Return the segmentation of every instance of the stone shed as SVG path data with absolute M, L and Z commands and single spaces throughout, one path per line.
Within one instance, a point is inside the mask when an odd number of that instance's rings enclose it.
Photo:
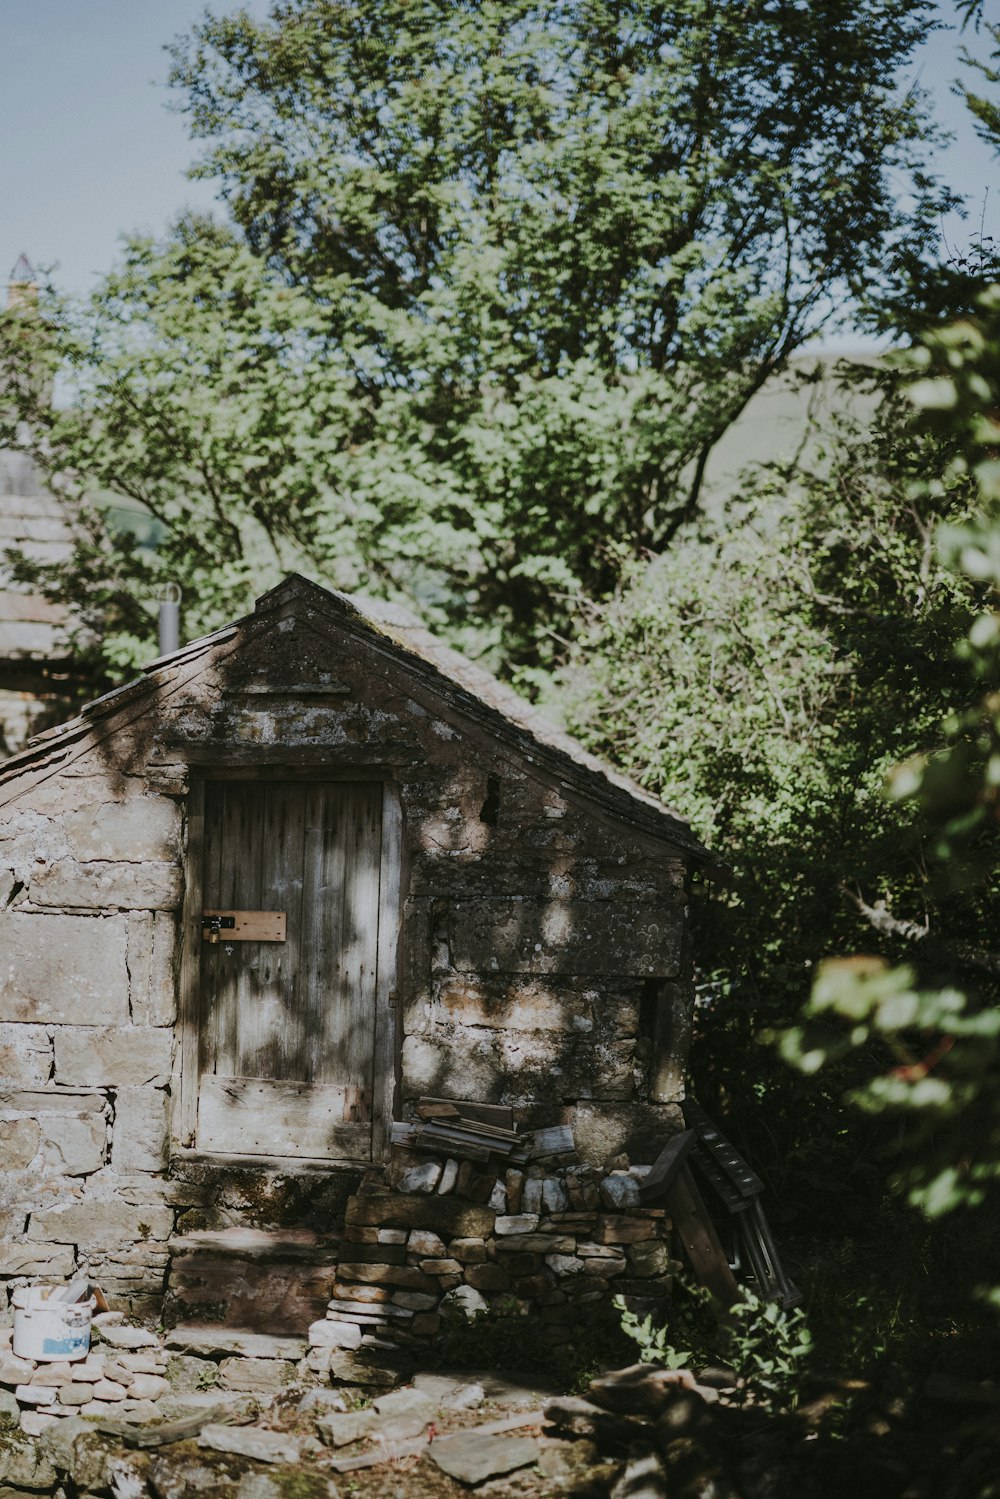
M 521 1128 L 571 1125 L 580 1159 L 598 1164 L 622 1148 L 649 1161 L 678 1120 L 692 998 L 686 903 L 689 872 L 712 859 L 679 818 L 540 719 L 522 700 L 401 613 L 349 599 L 293 576 L 259 600 L 252 615 L 151 665 L 139 679 L 87 706 L 78 718 L 42 735 L 0 769 L 0 1221 L 5 1237 L 0 1276 L 89 1270 L 109 1289 L 162 1287 L 170 1236 L 189 1230 L 322 1222 L 357 1184 L 361 1169 L 389 1158 L 392 1122 L 413 1119 L 420 1096 L 508 1105 Z

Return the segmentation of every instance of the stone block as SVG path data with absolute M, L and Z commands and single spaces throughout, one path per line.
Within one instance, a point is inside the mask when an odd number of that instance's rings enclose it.
M 497 1247 L 510 1252 L 550 1254 L 571 1254 L 576 1251 L 576 1237 L 560 1234 L 550 1234 L 539 1232 L 509 1235 Z
M 522 1213 L 497 1217 L 495 1225 L 495 1233 L 499 1236 L 530 1233 L 534 1232 L 538 1227 L 540 1219 L 538 1213 Z
M 654 1238 L 658 1231 L 655 1220 L 614 1213 L 601 1215 L 598 1219 L 596 1232 L 598 1240 L 602 1245 L 615 1245 L 636 1243 Z
M 32 1240 L 47 1240 L 54 1243 L 75 1244 L 87 1249 L 105 1248 L 134 1243 L 143 1239 L 167 1240 L 173 1228 L 173 1212 L 167 1207 L 155 1205 L 135 1206 L 115 1201 L 85 1199 L 33 1212 L 29 1221 L 28 1236 Z
M 498 1264 L 487 1263 L 479 1265 L 471 1265 L 466 1268 L 464 1278 L 466 1283 L 478 1290 L 494 1293 L 507 1291 L 510 1287 L 511 1279 L 510 1274 Z
M 454 1191 L 457 1181 L 459 1166 L 458 1161 L 452 1158 L 445 1159 L 437 1189 L 439 1194 L 444 1195 Z
M 106 802 L 98 808 L 88 805 L 66 813 L 61 820 L 70 856 L 78 862 L 174 863 L 178 860 L 180 845 L 180 810 L 174 802 L 163 797 L 133 796 L 121 802 Z
M 420 1312 L 434 1310 L 438 1303 L 440 1292 L 438 1291 L 432 1293 L 407 1290 L 400 1290 L 393 1293 L 391 1300 L 392 1305 L 406 1310 Z
M 402 1174 L 398 1184 L 398 1190 L 405 1193 L 418 1193 L 429 1194 L 434 1192 L 439 1182 L 442 1171 L 441 1163 L 434 1161 L 426 1161 L 414 1166 Z
M 544 1032 L 509 1031 L 457 1025 L 439 1025 L 405 1038 L 402 1063 L 404 1095 L 410 1099 L 429 1092 L 452 1097 L 472 1096 L 484 1101 L 526 1096 L 558 1102 L 579 1097 L 629 1101 L 635 1092 L 635 1040 L 606 1040 Z
M 507 1198 L 508 1210 L 509 1215 L 516 1215 L 521 1211 L 523 1189 L 525 1177 L 522 1171 L 511 1168 L 506 1170 L 504 1180 Z
M 600 1163 L 623 1151 L 635 1162 L 653 1163 L 670 1137 L 686 1127 L 678 1105 L 647 1105 L 639 1103 L 604 1103 L 596 1101 L 580 1100 L 564 1111 L 561 1122 L 572 1125 L 577 1150 L 582 1160 L 588 1163 Z
M 169 1026 L 175 1022 L 177 1010 L 177 983 L 176 966 L 177 948 L 175 915 L 164 911 L 132 911 L 128 919 L 128 957 L 131 1014 L 135 1025 L 152 1027 Z
M 338 1266 L 337 1275 L 340 1282 L 358 1282 L 430 1292 L 437 1290 L 436 1282 L 415 1267 L 383 1265 L 364 1263 L 348 1263 Z
M 453 1053 L 449 1051 L 449 1042 L 459 1043 L 459 1032 L 443 1027 L 436 1027 L 431 1035 L 406 1035 L 402 1049 L 402 1074 L 404 1097 L 413 1098 L 429 1093 L 458 1097 L 471 1096 L 486 1102 L 496 1101 L 502 1091 L 504 1074 L 493 1044 L 493 1033 L 461 1031 L 461 1043 Z
M 71 1024 L 128 1024 L 128 978 L 126 966 L 126 921 L 121 915 L 103 918 L 15 911 L 0 912 L 0 1020 Z
M 61 1279 L 70 1277 L 74 1269 L 74 1255 L 71 1245 L 46 1245 L 39 1243 L 18 1243 L 0 1239 L 0 1276 L 27 1276 L 44 1279 Z
M 643 1278 L 654 1276 L 661 1276 L 667 1273 L 670 1263 L 669 1246 L 661 1240 L 649 1241 L 632 1243 L 627 1250 L 628 1265 L 630 1275 Z
M 0 1024 L 0 1084 L 22 1088 L 47 1083 L 52 1069 L 52 1044 L 45 1026 L 26 1023 Z
M 404 1383 L 408 1377 L 405 1368 L 390 1367 L 369 1362 L 361 1349 L 357 1353 L 347 1350 L 331 1350 L 329 1369 L 331 1380 L 353 1386 L 391 1388 Z
M 681 967 L 684 910 L 683 903 L 646 905 L 631 901 L 513 900 L 451 901 L 449 909 L 449 935 L 453 969 L 474 973 L 486 964 L 500 972 L 673 978 Z
M 114 1027 L 74 1026 L 57 1028 L 54 1038 L 55 1062 L 55 1079 L 59 1084 L 122 1087 L 145 1085 L 155 1078 L 170 1076 L 172 1061 L 172 1039 L 170 1030 L 136 1026 Z
M 409 1234 L 407 1241 L 407 1249 L 409 1254 L 416 1255 L 420 1257 L 445 1257 L 447 1253 L 446 1245 L 439 1235 L 428 1230 L 414 1229 Z
M 372 1245 L 352 1244 L 344 1249 L 342 1259 L 360 1263 L 391 1265 L 403 1265 L 407 1263 L 407 1250 L 404 1244 L 392 1244 L 378 1243 Z
M 338 1347 L 354 1350 L 360 1347 L 362 1336 L 360 1326 L 347 1322 L 340 1322 L 328 1318 L 316 1321 L 309 1328 L 309 1344 L 314 1347 Z
M 460 1237 L 452 1240 L 448 1246 L 450 1258 L 463 1264 L 473 1264 L 486 1262 L 488 1255 L 484 1239 L 477 1237 Z
M 463 1202 L 453 1197 L 427 1196 L 414 1194 L 403 1196 L 385 1193 L 371 1193 L 350 1198 L 346 1211 L 346 1221 L 349 1225 L 368 1226 L 389 1226 L 403 1228 L 427 1228 L 447 1237 L 469 1237 L 483 1239 L 492 1232 L 496 1215 L 491 1209 Z
M 432 1000 L 425 1014 L 432 1023 L 452 1026 L 456 1024 L 526 1031 L 578 1032 L 593 1027 L 595 1006 L 600 996 L 593 988 L 529 979 L 492 979 L 473 973 L 446 974 L 435 982 Z
M 419 1267 L 425 1274 L 432 1275 L 439 1280 L 456 1276 L 460 1279 L 462 1272 L 462 1265 L 456 1260 L 452 1258 L 431 1258 L 417 1261 Z
M 545 1265 L 560 1279 L 581 1274 L 584 1267 L 584 1261 L 577 1256 L 568 1254 L 554 1253 L 545 1256 Z
M 91 1174 L 101 1169 L 105 1163 L 107 1144 L 107 1128 L 103 1115 L 88 1115 L 75 1117 L 68 1116 L 50 1116 L 45 1119 L 43 1155 L 46 1167 L 50 1170 L 74 1176 Z
M 299 1339 L 239 1331 L 222 1327 L 178 1326 L 164 1336 L 166 1348 L 197 1355 L 212 1356 L 236 1355 L 247 1358 L 297 1361 L 305 1353 L 305 1343 Z
M 551 1214 L 563 1213 L 570 1210 L 570 1200 L 565 1184 L 557 1178 L 545 1178 L 543 1182 L 543 1194 L 542 1198 L 544 1211 Z
M 291 1383 L 295 1376 L 295 1364 L 287 1360 L 237 1357 L 222 1358 L 219 1368 L 221 1382 L 226 1389 L 242 1391 L 265 1393 L 276 1393 Z
M 41 1129 L 36 1120 L 22 1118 L 13 1120 L 0 1121 L 0 1158 L 3 1162 L 5 1170 L 20 1170 L 28 1167 L 37 1153 L 41 1139 Z
M 619 1211 L 641 1206 L 639 1191 L 639 1182 L 628 1172 L 613 1172 L 601 1180 L 600 1185 L 601 1202 L 605 1207 L 615 1209 Z
M 182 877 L 179 865 L 164 863 L 111 863 L 101 862 L 79 863 L 69 860 L 60 860 L 42 870 L 31 882 L 31 898 L 34 905 L 64 909 L 174 910 L 179 906 L 182 894 Z
M 162 1089 L 150 1087 L 119 1088 L 116 1099 L 112 1151 L 112 1163 L 116 1170 L 157 1172 L 165 1169 L 168 1157 L 168 1119 L 167 1096 Z

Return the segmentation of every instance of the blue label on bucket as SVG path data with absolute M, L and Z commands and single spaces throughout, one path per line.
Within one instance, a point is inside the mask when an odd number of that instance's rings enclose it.
M 89 1345 L 89 1334 L 85 1333 L 61 1338 L 44 1338 L 42 1345 L 42 1356 L 64 1356 L 87 1349 Z

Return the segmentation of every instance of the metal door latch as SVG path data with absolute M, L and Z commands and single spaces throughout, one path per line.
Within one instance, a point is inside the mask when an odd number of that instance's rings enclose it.
M 202 927 L 209 943 L 216 944 L 219 940 L 221 930 L 232 930 L 235 926 L 235 917 L 216 914 L 202 916 Z

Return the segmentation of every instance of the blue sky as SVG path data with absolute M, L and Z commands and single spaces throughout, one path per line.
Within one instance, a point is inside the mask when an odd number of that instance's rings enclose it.
M 7 125 L 0 146 L 0 280 L 23 250 L 36 265 L 57 266 L 56 280 L 66 291 L 85 292 L 112 263 L 120 234 L 130 230 L 161 231 L 185 203 L 206 208 L 212 201 L 211 185 L 186 181 L 184 174 L 193 154 L 182 117 L 167 110 L 165 42 L 188 29 L 204 12 L 201 0 L 0 0 L 0 91 Z M 987 183 L 998 182 L 986 203 L 986 230 L 1000 239 L 1000 177 L 997 160 L 975 137 L 961 104 L 949 94 L 949 84 L 958 72 L 955 35 L 940 34 L 920 58 L 921 83 L 932 90 L 940 116 L 959 139 L 937 163 L 946 179 L 970 198 L 971 216 L 965 227 L 957 217 L 941 227 L 950 245 L 965 246 L 970 226 L 978 227 Z M 251 14 L 266 14 L 268 0 L 245 0 Z M 988 17 L 1000 0 L 985 0 Z M 964 40 L 975 48 L 974 33 Z M 231 8 L 222 0 L 215 9 Z

